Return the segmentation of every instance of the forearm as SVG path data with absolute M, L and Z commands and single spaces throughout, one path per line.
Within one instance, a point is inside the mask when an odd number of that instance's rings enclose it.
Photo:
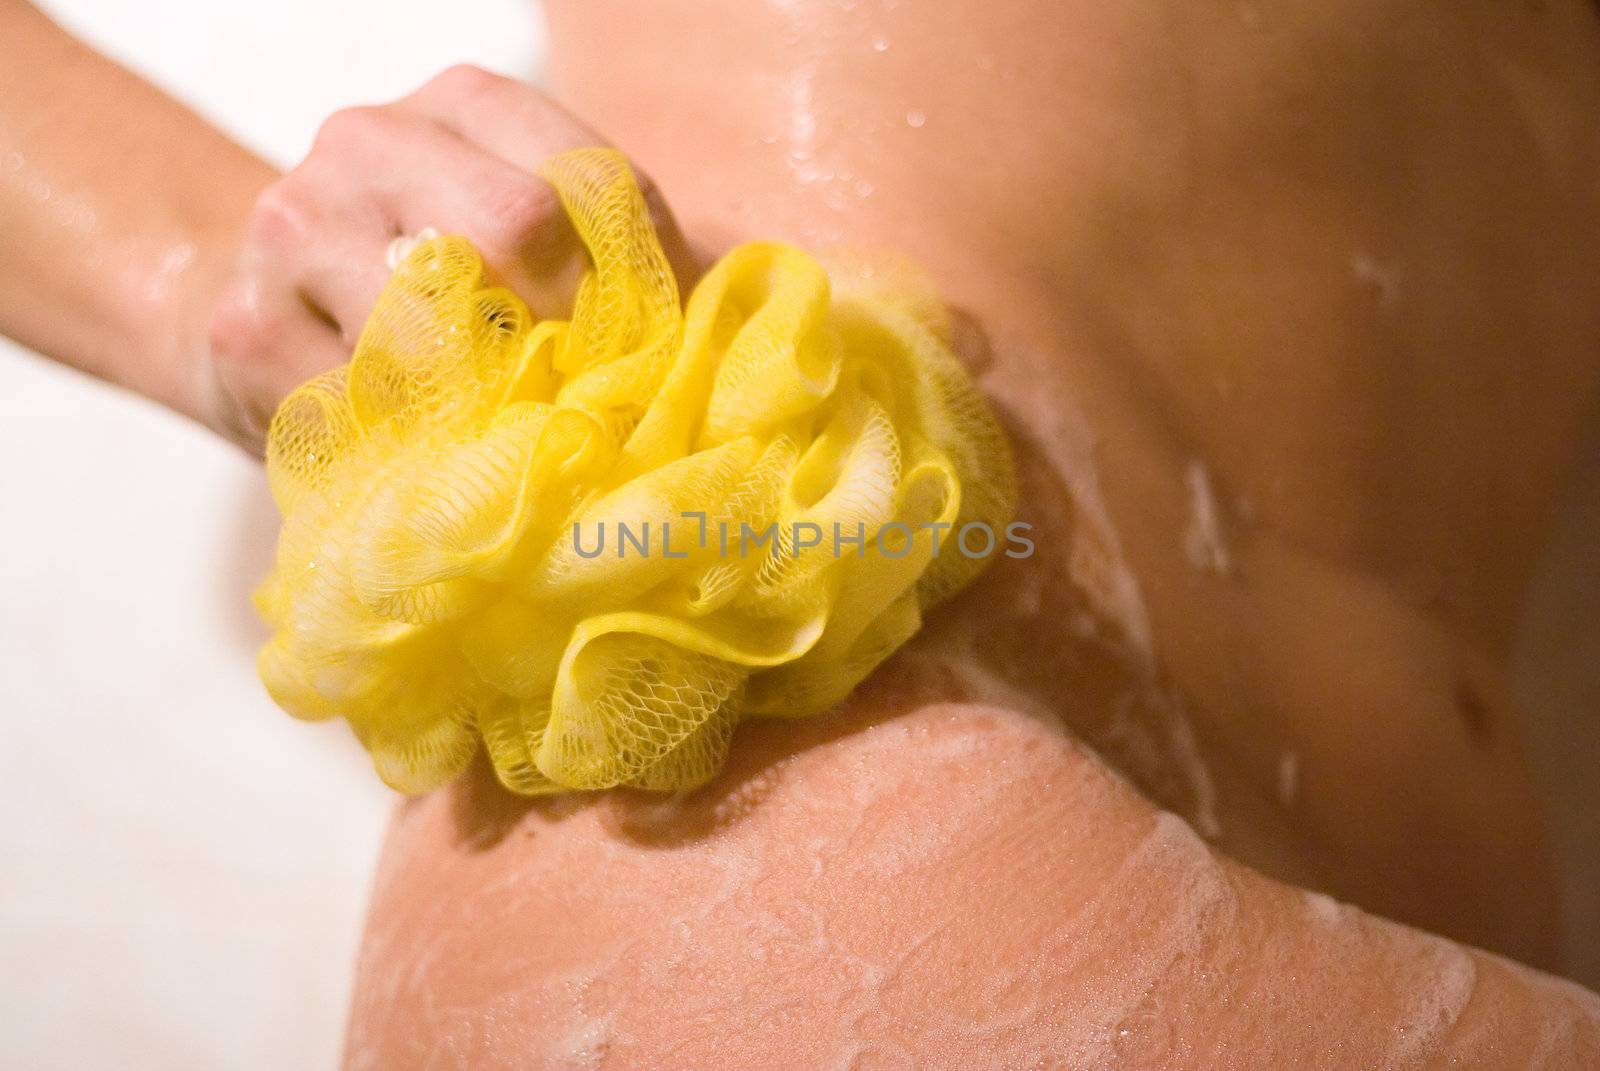
M 24 0 L 0 0 L 0 235 L 0 331 L 42 353 L 190 414 L 199 416 L 204 405 L 205 297 L 231 265 L 243 221 L 254 198 L 274 176 L 273 169 L 159 90 L 70 37 Z

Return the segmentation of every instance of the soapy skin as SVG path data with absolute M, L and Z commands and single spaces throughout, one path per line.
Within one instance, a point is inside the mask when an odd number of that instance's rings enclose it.
M 1580 1067 L 1596 1062 L 1595 996 L 1464 944 L 1553 968 L 1557 941 L 1544 831 L 1505 678 L 1517 606 L 1600 379 L 1600 21 L 1590 3 L 946 4 L 853 1 L 552 4 L 553 89 L 570 112 L 507 80 L 459 68 L 404 103 L 342 115 L 285 187 L 263 166 L 160 95 L 66 39 L 18 0 L 0 0 L 0 113 L 9 161 L 0 186 L 0 327 L 50 353 L 189 412 L 245 442 L 288 386 L 341 359 L 401 220 L 372 215 L 384 158 L 426 159 L 490 219 L 402 219 L 461 230 L 508 272 L 527 259 L 546 269 L 525 283 L 559 305 L 576 265 L 544 191 L 495 180 L 597 130 L 624 149 L 707 255 L 748 237 L 898 247 L 925 264 L 966 322 L 964 354 L 1017 444 L 1022 514 L 1042 533 L 1034 560 L 997 569 L 938 617 L 831 721 L 745 729 L 722 779 L 682 801 L 615 792 L 589 802 L 514 803 L 478 767 L 449 789 L 401 807 L 386 853 L 351 1022 L 348 1063 L 360 1066 Z M 427 184 L 388 193 L 427 205 Z
M 541 169 L 593 260 L 569 319 L 536 319 L 511 290 L 484 286 L 481 257 L 462 237 L 421 241 L 387 282 L 350 362 L 295 389 L 272 419 L 266 449 L 267 477 L 284 518 L 273 569 L 255 599 L 275 633 L 257 659 L 263 682 L 283 709 L 305 719 L 344 717 L 392 788 L 420 795 L 454 779 L 482 746 L 506 788 L 526 795 L 632 786 L 670 793 L 699 787 L 718 770 L 737 722 L 749 717 L 805 718 L 830 710 L 985 565 L 1014 509 L 1013 475 L 1006 437 L 949 346 L 949 317 L 912 279 L 829 269 L 795 247 L 753 241 L 722 257 L 681 300 L 625 156 L 593 146 L 553 155 Z
M 402 806 L 381 863 L 346 1055 L 346 1067 L 1137 1068 L 1576 1068 L 1600 1058 L 1600 998 L 1577 987 L 1277 883 L 1217 856 L 1180 817 L 1158 810 L 1055 724 L 985 702 L 921 703 L 881 680 L 836 717 L 793 731 L 762 722 L 746 726 L 727 772 L 712 788 L 680 801 L 633 794 L 517 805 L 496 792 L 483 769 L 467 784 Z
M 615 5 L 552 6 L 557 92 L 642 160 L 691 232 L 719 246 L 750 234 L 909 247 L 974 323 L 969 357 L 1018 442 L 1022 514 L 1055 535 L 1027 565 L 998 569 L 915 640 L 824 743 L 796 727 L 750 728 L 735 745 L 741 773 L 672 808 L 627 796 L 578 808 L 505 812 L 469 784 L 402 810 L 388 850 L 353 1019 L 349 1062 L 474 1062 L 511 1049 L 544 1066 L 731 1065 L 1147 1067 L 1581 1066 L 1596 1059 L 1595 997 L 1498 959 L 1375 918 L 1343 902 L 1548 965 L 1557 940 L 1543 828 L 1504 682 L 1516 602 L 1597 381 L 1596 167 L 1600 37 L 1589 6 L 1319 4 L 1286 11 L 1167 4 L 950 7 L 818 4 L 654 6 L 618 33 Z M 624 875 L 635 859 L 649 868 L 648 895 L 611 884 L 572 896 L 555 866 Z M 1202 528 L 1227 555 L 1193 553 L 1198 482 L 1211 500 Z M 508 904 L 508 912 L 470 911 L 476 893 Z
M 1350 3 L 1326 5 L 1022 4 L 924 11 L 907 4 L 696 5 L 692 31 L 670 4 L 606 34 L 615 5 L 552 5 L 554 87 L 570 105 L 630 147 L 694 234 L 770 233 L 804 242 L 896 243 L 932 269 L 946 297 L 977 320 L 990 343 L 981 381 L 1037 464 L 1019 515 L 1098 552 L 1064 550 L 1080 581 L 1133 658 L 1158 661 L 1213 763 L 1223 850 L 1286 880 L 1306 881 L 1387 915 L 1548 965 L 1555 940 L 1543 821 L 1521 755 L 1505 669 L 1519 601 L 1600 385 L 1600 20 L 1592 3 Z M 1070 618 L 1043 614 L 1008 632 L 994 607 L 986 630 L 1072 729 L 1099 745 L 1120 695 L 1062 681 L 1063 652 L 1076 649 Z M 1184 546 L 1194 512 L 1186 475 L 1199 460 L 1207 473 L 1232 571 L 1196 568 Z M 1283 755 L 1297 755 L 1299 789 L 1292 809 L 1277 802 Z M 644 85 L 673 87 L 648 120 L 627 107 Z M 685 40 L 670 56 L 655 44 L 668 31 Z M 1060 494 L 1065 523 L 1046 512 Z

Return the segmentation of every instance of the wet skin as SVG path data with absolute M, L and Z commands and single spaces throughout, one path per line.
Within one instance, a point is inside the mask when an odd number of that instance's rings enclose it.
M 1002 565 L 939 615 L 858 700 L 822 725 L 747 728 L 728 776 L 676 805 L 630 794 L 532 807 L 504 800 L 484 773 L 400 811 L 385 857 L 352 1025 L 353 1067 L 515 1051 L 553 1066 L 563 1045 L 631 1067 L 655 1061 L 779 1066 L 784 1052 L 1003 1067 L 1112 1057 L 1119 1037 L 1161 1035 L 1126 1066 L 1279 1066 L 1317 1053 L 1323 1067 L 1412 1059 L 1384 1046 L 1410 1037 L 1419 1066 L 1468 1053 L 1483 1066 L 1594 1055 L 1596 1002 L 1425 937 L 1306 899 L 1289 884 L 1536 965 L 1553 966 L 1557 932 L 1546 842 L 1505 679 L 1515 613 L 1600 380 L 1600 24 L 1590 4 L 1077 5 L 663 4 L 638 8 L 595 2 L 551 5 L 553 78 L 560 98 L 643 164 L 707 253 L 750 235 L 902 249 L 924 262 L 962 314 L 961 347 L 1013 433 L 1038 555 Z M 1179 835 L 1150 802 L 1191 818 L 1209 843 Z M 1108 985 L 1091 960 L 1127 983 L 1126 999 L 1091 1000 Z M 1205 501 L 1216 523 L 1194 534 Z
M 531 169 L 553 149 L 605 133 L 651 173 L 705 256 L 746 235 L 900 248 L 926 263 L 959 313 L 958 343 L 1012 433 L 1037 555 L 1001 565 L 948 607 L 843 710 L 810 723 L 748 726 L 726 775 L 685 801 L 619 793 L 532 805 L 500 793 L 483 770 L 398 812 L 376 893 L 347 1052 L 352 1066 L 1354 1066 L 1582 1066 L 1596 1060 L 1596 997 L 1303 890 L 1546 967 L 1557 940 L 1544 830 L 1506 682 L 1511 627 L 1596 389 L 1600 334 L 1600 32 L 1592 5 L 1572 2 L 1229 4 L 555 3 L 551 12 L 554 79 L 568 114 L 509 82 L 458 69 L 398 105 L 335 116 L 305 164 L 283 179 L 176 104 L 67 38 L 20 0 L 0 0 L 0 232 L 0 331 L 253 442 L 216 404 L 217 353 L 232 359 L 246 411 L 262 414 L 306 371 L 337 362 L 371 305 L 389 239 L 423 221 L 469 234 L 508 279 L 532 263 L 555 265 L 529 285 L 569 283 L 577 258 Z

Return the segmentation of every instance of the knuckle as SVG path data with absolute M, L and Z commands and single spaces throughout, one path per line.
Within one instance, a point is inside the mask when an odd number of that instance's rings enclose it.
M 249 229 L 250 238 L 256 243 L 270 248 L 279 248 L 297 243 L 307 231 L 309 224 L 309 209 L 292 176 L 280 180 L 267 187 L 259 196 L 252 211 Z
M 444 95 L 467 97 L 474 96 L 489 90 L 501 80 L 498 76 L 474 64 L 462 63 L 449 67 L 434 77 L 424 88 Z
M 330 153 L 342 153 L 369 144 L 388 128 L 388 111 L 382 106 L 358 106 L 335 111 L 326 118 L 318 129 L 313 145 L 313 154 Z
M 542 181 L 531 177 L 525 181 L 508 184 L 485 199 L 485 209 L 489 216 L 494 244 L 509 248 L 525 245 L 534 239 L 559 216 L 559 204 L 554 190 Z
M 652 223 L 660 230 L 673 226 L 673 216 L 664 194 L 652 178 L 644 172 L 635 168 L 634 171 L 636 183 L 644 202 Z

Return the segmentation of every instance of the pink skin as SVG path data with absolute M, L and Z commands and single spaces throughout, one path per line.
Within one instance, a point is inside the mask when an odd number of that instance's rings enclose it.
M 509 809 L 477 778 L 401 811 L 387 852 L 352 1022 L 352 1066 L 470 1065 L 901 1066 L 1580 1066 L 1596 1057 L 1596 998 L 1497 960 L 1296 891 L 1292 883 L 1536 963 L 1553 961 L 1553 893 L 1535 788 L 1523 764 L 1504 676 L 1515 609 L 1600 371 L 1596 124 L 1600 108 L 1600 30 L 1589 7 L 1559 3 L 1542 11 L 1348 3 L 1252 20 L 1190 5 L 759 5 L 716 1 L 684 5 L 555 4 L 550 8 L 558 92 L 646 164 L 693 233 L 724 244 L 752 234 L 910 248 L 965 313 L 963 347 L 1016 436 L 1026 517 L 1045 534 L 1034 560 L 1005 564 L 937 617 L 864 696 L 823 726 L 752 725 L 738 738 L 734 771 L 671 807 L 633 796 Z M 1228 567 L 1188 548 L 1199 462 Z M 1218 833 L 1209 846 L 1155 813 L 1150 797 Z M 1545 164 L 1531 185 L 1512 163 L 1532 137 Z M 1088 741 L 1146 794 L 1135 793 L 1067 735 Z M 1509 87 L 1481 108 L 1462 105 L 1483 84 Z M 1308 159 L 1335 176 L 1308 195 Z M 1504 323 L 1535 331 L 1534 361 Z
M 605 143 L 599 134 L 532 87 L 469 67 L 449 69 L 401 101 L 339 112 L 325 122 L 307 159 L 282 177 L 149 86 L 70 39 L 22 0 L 0 0 L 0 83 L 7 103 L 0 111 L 0 224 L 9 238 L 0 263 L 0 330 L 58 359 L 138 391 L 191 415 L 252 450 L 259 450 L 267 421 L 282 395 L 309 375 L 343 362 L 387 273 L 385 252 L 393 239 L 428 227 L 468 236 L 482 249 L 491 272 L 539 309 L 562 308 L 582 266 L 581 253 L 549 186 L 533 174 L 544 158 L 567 147 Z M 686 280 L 698 272 L 663 202 L 651 192 L 656 221 L 674 265 Z
M 1182 819 L 1158 810 L 1050 721 L 983 703 L 920 703 L 902 689 L 906 674 L 892 669 L 840 714 L 800 727 L 767 723 L 744 731 L 730 769 L 711 789 L 677 801 L 624 793 L 530 804 L 505 798 L 480 768 L 467 785 L 406 804 L 398 813 L 380 869 L 345 1059 L 351 1069 L 418 1067 L 520 1068 L 742 1067 L 1163 1068 L 1579 1067 L 1600 1057 L 1600 999 L 1581 989 L 1268 880 L 1213 853 Z
M 909 249 L 962 311 L 958 342 L 1013 433 L 1037 557 L 997 568 L 935 619 L 844 711 L 812 723 L 746 727 L 728 773 L 694 797 L 668 802 L 628 793 L 528 806 L 495 790 L 483 771 L 400 810 L 384 861 L 352 1021 L 352 1066 L 1436 1066 L 1580 1066 L 1598 1059 L 1595 997 L 1485 954 L 1367 916 L 1295 885 L 1539 965 L 1552 962 L 1554 888 L 1505 677 L 1516 607 L 1599 379 L 1600 26 L 1590 5 L 1346 1 L 1280 10 L 1264 5 L 667 1 L 550 5 L 559 106 L 526 86 L 457 68 L 399 103 L 336 115 L 304 164 L 282 179 L 165 98 L 66 38 L 19 0 L 0 0 L 0 146 L 25 162 L 0 177 L 0 330 L 258 445 L 265 414 L 304 375 L 342 360 L 378 288 L 388 242 L 423 225 L 467 233 L 537 309 L 561 306 L 582 261 L 534 168 L 549 152 L 608 134 L 654 177 L 696 239 L 714 247 L 755 235 Z M 658 218 L 685 278 L 696 266 L 657 197 Z
M 1119 721 L 1130 683 L 1152 673 L 1184 709 L 1206 764 L 1223 850 L 1279 878 L 1311 884 L 1386 915 L 1543 964 L 1554 962 L 1554 899 L 1538 795 L 1523 761 L 1506 672 L 1521 599 L 1600 384 L 1600 16 L 1587 0 L 1526 7 L 1356 0 L 1277 11 L 1266 5 L 1119 4 L 659 3 L 641 8 L 602 2 L 550 4 L 553 76 L 560 98 L 616 138 L 654 175 L 691 232 L 728 242 L 752 234 L 910 250 L 989 341 L 980 378 L 1014 433 L 1026 474 L 1022 515 L 1053 535 L 1043 561 L 993 579 L 995 595 L 950 610 L 974 617 L 994 678 L 1051 710 L 1153 793 L 1186 761 L 1158 724 L 1131 735 Z M 1205 474 L 1228 569 L 1194 562 L 1195 468 Z M 1193 786 L 1157 797 L 1200 816 Z M 1102 617 L 1093 643 L 1076 628 L 1086 607 Z M 1295 764 L 1289 801 L 1281 787 L 1286 756 Z
M 584 257 L 551 187 L 534 174 L 545 158 L 564 149 L 604 143 L 601 137 L 535 89 L 475 68 L 459 67 L 446 71 L 411 95 L 389 105 L 348 109 L 325 121 L 306 160 L 259 195 L 251 215 L 237 269 L 224 286 L 212 313 L 209 335 L 217 388 L 214 418 L 247 445 L 259 443 L 277 400 L 305 378 L 346 359 L 388 273 L 386 253 L 392 240 L 428 229 L 471 237 L 497 281 L 515 290 L 536 312 L 555 313 L 568 306 Z M 658 228 L 679 272 L 692 279 L 696 273 L 677 229 L 645 176 L 640 176 L 656 210 Z

